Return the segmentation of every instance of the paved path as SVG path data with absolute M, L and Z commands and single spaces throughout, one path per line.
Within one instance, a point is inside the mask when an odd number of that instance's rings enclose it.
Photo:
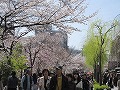
M 113 89 L 110 90 L 118 90 L 118 88 L 116 87 L 113 88 Z

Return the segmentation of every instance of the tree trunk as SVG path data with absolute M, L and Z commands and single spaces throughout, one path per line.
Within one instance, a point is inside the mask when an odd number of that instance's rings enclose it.
M 100 50 L 99 63 L 99 81 L 101 87 L 102 84 L 102 44 L 101 42 Z M 102 43 L 102 40 L 101 41 Z

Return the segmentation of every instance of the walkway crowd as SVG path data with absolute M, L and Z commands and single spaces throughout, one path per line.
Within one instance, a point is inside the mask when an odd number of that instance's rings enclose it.
M 57 68 L 56 66 L 56 72 L 54 73 L 50 73 L 48 69 L 45 69 L 41 72 L 43 73 L 38 75 L 35 73 L 34 72 L 32 76 L 30 70 L 26 70 L 24 74 L 21 79 L 20 81 L 16 76 L 16 72 L 14 71 L 10 74 L 12 75 L 8 77 L 8 79 L 6 87 L 3 88 L 1 80 L 0 81 L 0 90 L 93 90 L 93 74 L 85 74 L 87 73 L 81 74 L 77 71 L 73 71 L 73 73 L 68 73 L 64 75 L 62 72 L 62 66 L 58 66 Z M 118 80 L 118 78 L 116 74 L 117 73 L 113 73 L 105 72 L 103 75 L 103 83 L 104 85 L 108 85 L 110 88 L 114 88 L 115 87 L 120 86 L 120 80 Z M 117 89 L 120 90 L 120 88 Z

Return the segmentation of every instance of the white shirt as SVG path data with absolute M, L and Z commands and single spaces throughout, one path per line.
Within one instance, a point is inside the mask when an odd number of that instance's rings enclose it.
M 38 90 L 45 90 L 44 85 L 44 76 L 39 78 L 38 79 L 37 81 L 39 88 Z M 51 77 L 50 78 L 49 75 L 46 83 L 46 86 L 47 88 L 50 83 Z

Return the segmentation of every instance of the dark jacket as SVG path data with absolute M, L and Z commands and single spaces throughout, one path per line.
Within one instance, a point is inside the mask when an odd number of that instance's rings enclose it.
M 18 84 L 18 78 L 15 76 L 16 77 L 10 76 L 8 78 L 8 83 L 7 84 L 8 88 L 12 88 L 16 89 Z
M 68 84 L 68 90 L 76 90 L 76 85 L 73 81 L 69 81 Z
M 50 89 L 48 90 L 56 90 L 57 82 L 57 76 L 53 76 L 51 79 L 50 84 Z M 63 75 L 62 76 L 62 89 L 60 90 L 69 90 L 68 87 L 68 82 L 67 78 Z
M 89 90 L 89 81 L 86 79 L 84 79 L 82 80 L 83 84 L 83 90 Z
M 27 75 L 24 75 L 23 78 L 24 78 L 21 83 L 23 83 L 22 89 L 23 88 L 25 90 L 27 90 L 28 80 Z M 32 77 L 30 75 L 30 90 L 31 90 L 32 81 L 33 81 Z

